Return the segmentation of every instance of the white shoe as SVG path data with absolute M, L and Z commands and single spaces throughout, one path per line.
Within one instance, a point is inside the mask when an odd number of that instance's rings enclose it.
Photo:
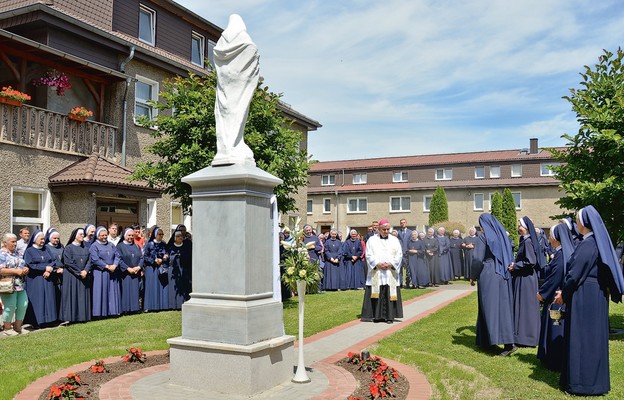
M 4 336 L 8 337 L 13 336 L 19 335 L 19 333 L 12 329 L 8 329 L 10 330 L 6 330 L 2 331 L 1 335 Z

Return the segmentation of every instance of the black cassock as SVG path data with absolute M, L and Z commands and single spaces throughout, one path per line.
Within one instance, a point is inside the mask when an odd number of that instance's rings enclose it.
M 450 252 L 453 269 L 453 274 L 456 279 L 463 275 L 462 273 L 463 261 L 462 247 L 463 239 L 459 237 L 455 238 L 456 237 L 452 237 L 448 240 L 450 240 Z

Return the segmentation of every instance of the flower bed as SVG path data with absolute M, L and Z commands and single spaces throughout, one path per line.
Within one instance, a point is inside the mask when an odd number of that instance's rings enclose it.
M 169 354 L 160 354 L 147 357 L 141 359 L 145 362 L 135 362 L 123 361 L 121 356 L 118 362 L 111 363 L 103 365 L 103 372 L 99 372 L 100 368 L 91 368 L 97 366 L 100 361 L 96 362 L 90 367 L 82 371 L 76 371 L 80 378 L 80 385 L 75 388 L 79 398 L 83 398 L 86 400 L 99 400 L 99 390 L 102 385 L 119 376 L 141 369 L 158 365 L 169 363 Z M 68 377 L 63 377 L 50 386 L 39 396 L 39 400 L 49 400 L 49 394 L 53 386 L 59 387 L 67 382 Z
M 389 367 L 377 357 L 372 356 L 364 361 L 359 355 L 353 353 L 349 353 L 348 357 L 341 360 L 336 364 L 348 371 L 352 374 L 358 383 L 356 391 L 348 398 L 351 400 L 385 399 L 383 398 L 402 400 L 406 399 L 409 392 L 409 383 L 405 377 L 397 371 Z

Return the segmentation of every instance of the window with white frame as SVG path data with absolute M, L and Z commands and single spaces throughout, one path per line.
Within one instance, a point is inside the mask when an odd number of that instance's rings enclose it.
M 429 212 L 432 198 L 432 195 L 424 195 L 423 198 L 423 211 L 425 212 Z
M 137 81 L 135 84 L 135 123 L 137 123 L 137 117 L 143 115 L 150 119 L 153 119 L 157 113 L 157 110 L 148 103 L 151 101 L 158 101 L 159 84 L 155 81 L 138 75 L 136 77 Z
M 390 211 L 393 212 L 403 212 L 410 211 L 411 196 L 405 196 L 397 197 L 399 196 L 396 197 L 390 197 Z
M 560 163 L 552 162 L 554 163 L 544 163 L 540 164 L 540 176 L 555 176 L 556 174 L 551 168 L 551 167 L 560 165 Z
M 452 169 L 436 169 L 435 180 L 452 180 Z
M 323 213 L 330 213 L 331 211 L 331 199 L 329 198 L 324 198 L 323 201 Z
M 407 171 L 396 171 L 398 172 L 393 172 L 393 182 L 407 182 L 408 180 L 408 175 Z
M 335 175 L 322 175 L 321 180 L 321 185 L 324 186 L 335 185 Z
M 157 224 L 157 204 L 156 199 L 147 199 L 147 226 L 153 226 Z
M 183 209 L 180 203 L 176 202 L 172 202 L 171 205 L 171 217 L 170 230 L 170 234 L 173 234 L 177 225 L 185 223 L 184 222 L 184 218 Z
M 152 9 L 141 4 L 140 6 L 139 19 L 139 40 L 146 43 L 151 45 L 155 45 L 156 19 L 156 11 Z
M 213 64 L 214 66 L 214 52 L 213 52 L 216 45 L 216 42 L 213 41 L 209 39 L 208 42 L 208 59 L 212 67 Z
M 521 210 L 521 192 L 512 192 L 516 208 L 516 210 Z
M 313 200 L 309 199 L 307 201 L 307 214 L 312 214 L 313 212 Z
M 511 167 L 511 177 L 522 177 L 522 164 L 512 164 Z
M 489 170 L 490 174 L 490 178 L 500 178 L 501 174 L 501 171 L 500 166 L 490 166 Z
M 366 213 L 367 211 L 367 199 L 365 198 L 349 198 L 347 201 L 347 211 L 350 213 Z
M 482 193 L 474 193 L 474 198 L 473 209 L 476 211 L 482 211 L 484 208 L 484 194 Z
M 483 166 L 479 166 L 475 167 L 474 175 L 475 179 L 484 179 L 485 177 L 485 167 Z
M 353 174 L 353 184 L 366 184 L 367 182 L 367 174 L 365 173 L 361 173 L 359 174 Z
M 192 32 L 192 37 L 191 44 L 192 42 L 191 61 L 192 63 L 203 68 L 204 67 L 205 51 L 205 37 L 197 32 Z
M 49 220 L 50 198 L 48 190 L 36 188 L 13 187 L 11 198 L 11 214 L 12 232 L 19 235 L 19 230 L 23 227 L 29 227 L 32 233 L 33 229 L 38 229 L 42 231 L 49 225 Z

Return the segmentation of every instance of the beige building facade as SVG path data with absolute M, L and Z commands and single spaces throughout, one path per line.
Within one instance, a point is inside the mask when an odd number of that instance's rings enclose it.
M 551 217 L 562 212 L 555 203 L 561 196 L 557 180 L 551 168 L 556 162 L 547 150 L 538 148 L 538 139 L 531 139 L 530 148 L 513 150 L 416 156 L 320 162 L 314 164 L 310 170 L 307 205 L 307 221 L 322 233 L 333 227 L 344 233 L 353 228 L 364 234 L 372 221 L 387 217 L 393 226 L 398 227 L 400 219 L 406 219 L 410 228 L 420 230 L 428 228 L 430 200 L 437 186 L 444 187 L 448 203 L 449 220 L 467 228 L 478 224 L 478 218 L 482 213 L 490 211 L 491 198 L 496 191 L 502 193 L 506 187 L 513 193 L 518 217 L 528 215 L 538 227 L 548 230 L 555 222 Z

